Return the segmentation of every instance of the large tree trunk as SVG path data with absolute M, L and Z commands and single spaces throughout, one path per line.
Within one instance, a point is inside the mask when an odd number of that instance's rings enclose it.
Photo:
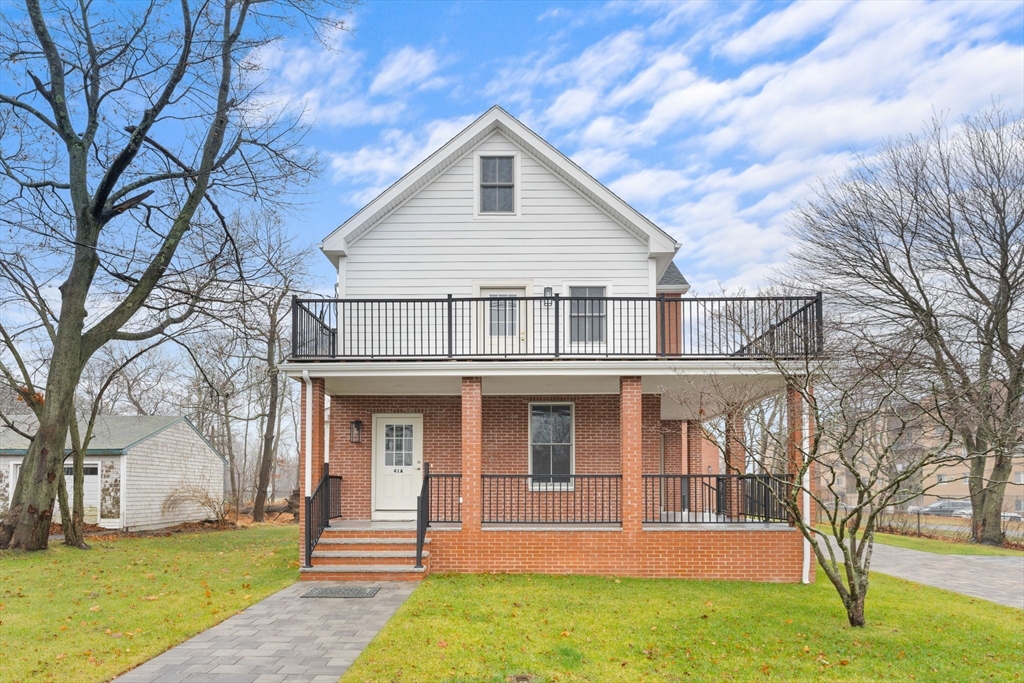
M 1002 528 L 1002 506 L 1006 486 L 1012 471 L 1013 459 L 1002 452 L 986 458 L 984 455 L 972 456 L 969 483 L 972 505 L 972 523 L 971 528 L 972 540 L 978 543 L 995 546 L 1001 546 L 1005 543 Z M 986 483 L 985 472 L 985 465 L 990 458 L 994 464 Z
M 272 333 L 267 338 L 267 353 L 266 360 L 268 369 L 269 387 L 268 409 L 259 468 L 259 476 L 253 511 L 253 522 L 264 522 L 264 510 L 270 478 L 271 468 L 274 458 L 275 429 L 277 422 L 277 411 L 279 387 L 279 376 L 275 361 L 276 351 L 276 335 Z M 271 323 L 271 329 L 276 328 L 276 320 L 272 318 Z
M 0 548 L 38 550 L 47 548 L 52 512 L 59 484 L 58 479 L 63 479 L 63 465 L 70 418 L 74 411 L 74 393 L 81 371 L 79 360 L 81 332 L 85 311 L 82 302 L 83 296 L 69 296 L 71 278 L 62 287 L 63 299 L 62 322 L 66 315 L 70 320 L 59 330 L 48 375 L 44 401 L 40 415 L 38 429 L 28 447 L 15 488 L 8 513 L 0 525 Z M 74 315 L 72 309 L 77 303 L 81 315 Z

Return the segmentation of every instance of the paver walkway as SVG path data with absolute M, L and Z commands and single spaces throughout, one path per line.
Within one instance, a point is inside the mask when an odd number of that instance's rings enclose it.
M 1018 608 L 1024 610 L 1024 557 L 951 555 L 932 553 L 875 543 L 873 549 L 871 570 L 928 585 Z
M 344 586 L 381 586 L 374 598 L 300 598 L 302 594 L 317 586 L 340 585 L 326 582 L 299 582 L 282 590 L 116 679 L 114 683 L 173 683 L 198 681 L 223 683 L 336 682 L 415 588 L 416 582 L 343 582 Z

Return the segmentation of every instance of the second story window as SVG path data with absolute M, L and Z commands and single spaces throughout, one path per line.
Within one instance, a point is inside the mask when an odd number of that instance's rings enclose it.
M 480 190 L 480 213 L 515 213 L 514 184 L 514 157 L 480 157 L 480 171 L 481 185 Z
M 570 342 L 575 343 L 603 343 L 605 339 L 605 334 L 607 313 L 604 287 L 570 287 Z M 582 300 L 576 297 L 597 297 L 600 299 Z

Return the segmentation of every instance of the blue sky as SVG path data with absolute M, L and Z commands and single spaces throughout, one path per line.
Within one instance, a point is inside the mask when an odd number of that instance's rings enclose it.
M 1019 112 L 1024 106 L 1024 2 L 799 2 L 795 3 L 563 2 L 390 2 L 367 0 L 350 15 L 352 31 L 331 37 L 329 50 L 311 40 L 292 38 L 259 55 L 278 103 L 304 108 L 313 126 L 310 139 L 327 161 L 326 172 L 287 219 L 300 241 L 315 243 L 493 104 L 499 103 L 670 233 L 683 245 L 675 261 L 701 294 L 760 285 L 786 258 L 785 215 L 795 202 L 809 197 L 815 177 L 838 172 L 889 136 L 920 131 L 936 112 L 954 120 L 998 102 Z M 319 272 L 330 280 L 330 265 L 322 259 Z

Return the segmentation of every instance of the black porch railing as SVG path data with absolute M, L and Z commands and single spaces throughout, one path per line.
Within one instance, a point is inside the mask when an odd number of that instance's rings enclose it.
M 329 474 L 329 466 L 325 462 L 323 476 L 310 496 L 305 497 L 305 554 L 304 559 L 306 567 L 311 567 L 312 553 L 324 530 L 330 526 L 330 519 L 341 516 L 341 476 L 333 476 Z
M 643 523 L 718 523 L 787 522 L 789 518 L 783 501 L 791 492 L 791 478 L 766 475 L 664 475 L 643 475 Z
M 820 294 L 814 297 L 748 297 L 690 298 L 646 297 L 482 297 L 430 299 L 293 299 L 292 359 L 331 360 L 415 359 L 658 358 L 690 359 L 695 358 L 796 358 L 816 355 L 822 350 L 822 299 Z
M 577 474 L 561 476 L 500 475 L 481 475 L 482 523 L 531 524 L 621 524 L 622 515 L 621 474 Z
M 422 556 L 426 530 L 432 522 L 445 523 L 454 523 L 461 522 L 461 474 L 434 474 L 430 472 L 430 463 L 424 463 L 423 468 L 424 474 L 420 494 L 417 498 L 417 526 L 416 567 L 422 568 Z

